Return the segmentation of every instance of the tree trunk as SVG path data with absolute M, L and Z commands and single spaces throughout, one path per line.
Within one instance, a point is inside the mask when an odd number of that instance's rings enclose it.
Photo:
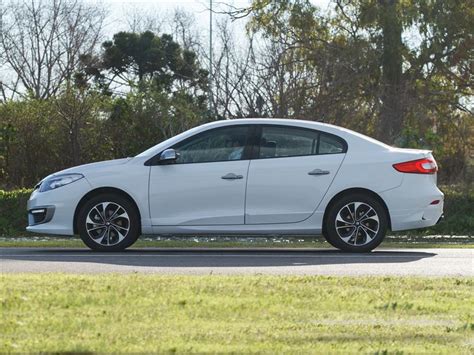
M 379 0 L 380 4 L 380 22 L 382 30 L 383 38 L 382 69 L 382 81 L 381 96 L 382 106 L 379 115 L 378 138 L 388 144 L 393 144 L 396 138 L 400 135 L 403 125 L 404 112 L 403 105 L 402 60 L 402 27 L 397 10 L 397 0 Z

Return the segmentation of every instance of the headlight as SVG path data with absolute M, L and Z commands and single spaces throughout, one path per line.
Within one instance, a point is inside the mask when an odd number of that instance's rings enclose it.
M 73 173 L 75 174 L 66 174 L 54 176 L 52 176 L 42 181 L 40 186 L 39 188 L 39 192 L 43 192 L 55 189 L 66 185 L 74 182 L 78 180 L 83 178 L 84 176 L 81 174 Z

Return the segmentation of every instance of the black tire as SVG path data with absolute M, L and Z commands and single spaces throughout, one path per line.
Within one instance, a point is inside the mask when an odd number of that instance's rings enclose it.
M 140 232 L 140 221 L 139 214 L 135 205 L 128 199 L 119 195 L 109 193 L 105 193 L 93 197 L 86 202 L 79 211 L 77 221 L 77 229 L 82 240 L 90 249 L 100 251 L 120 251 L 125 249 L 135 243 L 139 236 Z M 115 218 L 109 220 L 107 217 Z M 106 206 L 104 210 L 102 206 Z
M 386 210 L 378 200 L 372 196 L 361 193 L 351 193 L 343 196 L 329 206 L 325 220 L 325 231 L 324 235 L 327 241 L 333 246 L 343 251 L 350 252 L 369 252 L 378 246 L 384 239 L 387 231 L 388 221 Z

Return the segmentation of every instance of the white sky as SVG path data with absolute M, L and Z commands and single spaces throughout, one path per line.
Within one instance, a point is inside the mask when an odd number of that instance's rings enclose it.
M 209 5 L 209 0 L 103 0 L 104 3 L 115 4 L 132 4 L 145 6 L 147 7 L 152 6 L 165 9 L 172 9 L 176 7 L 180 7 L 188 9 L 190 11 L 201 11 L 206 9 Z M 230 4 L 237 7 L 243 7 L 248 5 L 252 2 L 248 0 L 225 0 L 221 1 L 217 0 L 213 0 L 214 6 L 217 7 L 223 4 Z M 330 0 L 311 0 L 312 3 L 320 7 L 326 7 L 329 3 Z
M 166 14 L 177 8 L 185 10 L 195 16 L 197 27 L 207 29 L 209 25 L 209 0 L 103 0 L 101 1 L 110 12 L 111 22 L 108 27 L 108 31 L 112 34 L 122 30 L 126 30 L 126 24 L 124 20 L 127 15 L 127 9 L 137 8 L 149 13 Z M 224 10 L 228 8 L 226 5 L 231 5 L 237 8 L 247 7 L 251 2 L 251 0 L 213 0 L 213 7 L 214 11 Z M 330 0 L 311 0 L 312 3 L 325 10 L 329 7 Z M 215 14 L 213 18 L 218 19 L 219 15 Z M 243 28 L 243 23 L 247 20 L 242 20 L 242 30 Z

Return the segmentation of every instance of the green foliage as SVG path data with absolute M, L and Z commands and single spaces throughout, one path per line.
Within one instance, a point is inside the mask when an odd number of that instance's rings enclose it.
M 288 276 L 213 276 L 104 275 L 30 274 L 17 275 L 4 273 L 0 277 L 0 326 L 2 333 L 0 352 L 46 353 L 100 353 L 104 352 L 147 353 L 339 353 L 403 354 L 408 353 L 472 353 L 473 309 L 473 278 L 360 277 Z M 104 258 L 104 263 L 110 262 L 111 258 Z
M 96 79 L 107 80 L 113 80 L 116 76 L 132 87 L 139 86 L 145 81 L 153 84 L 155 90 L 159 91 L 172 92 L 173 86 L 178 85 L 182 90 L 183 87 L 206 90 L 208 72 L 200 68 L 197 59 L 196 53 L 190 50 L 182 49 L 178 43 L 174 41 L 171 35 L 165 34 L 158 36 L 149 30 L 142 33 L 120 32 L 115 34 L 112 41 L 103 42 L 103 52 L 100 58 L 94 58 L 90 55 L 83 56 L 84 72 L 95 75 Z
M 63 135 L 56 130 L 57 126 L 51 124 L 51 106 L 42 101 L 31 99 L 28 103 L 11 101 L 4 104 L 0 105 L 0 130 L 2 134 L 2 144 L 0 153 L 2 166 L 1 167 L 0 186 L 12 179 L 16 180 L 13 185 L 20 186 L 25 186 L 25 184 L 32 184 L 38 177 L 36 175 L 37 171 L 50 164 L 51 160 L 55 158 L 53 152 L 59 143 L 52 138 Z M 43 155 L 42 152 L 47 152 L 51 154 Z
M 68 167 L 92 162 L 135 155 L 164 140 L 185 130 L 205 122 L 208 118 L 206 104 L 202 98 L 179 91 L 171 95 L 153 89 L 152 84 L 148 86 L 143 83 L 141 90 L 133 90 L 124 97 L 111 98 L 92 91 L 68 90 L 52 99 L 42 100 L 31 99 L 22 101 L 10 101 L 0 106 L 0 132 L 1 136 L 0 155 L 0 188 L 31 187 L 41 179 L 50 174 Z
M 0 190 L 0 236 L 6 236 L 13 235 L 24 232 L 27 225 L 27 201 L 32 191 L 31 189 L 20 189 L 18 190 L 8 191 Z
M 195 126 L 207 121 L 207 109 L 204 100 L 181 91 L 175 93 L 171 96 L 163 92 L 154 90 L 153 84 L 147 85 L 143 83 L 140 90 L 134 90 L 122 98 L 117 98 L 112 101 L 110 116 L 104 122 L 107 132 L 108 142 L 115 156 L 133 156 L 165 139 L 173 136 Z M 127 130 L 124 136 L 124 126 Z
M 474 186 L 442 186 L 441 189 L 445 195 L 445 204 L 444 206 L 445 220 L 439 224 L 423 231 L 423 234 L 441 234 L 464 235 L 474 236 Z
M 86 92 L 74 89 L 66 89 L 55 97 L 47 100 L 28 99 L 21 101 L 8 101 L 0 106 L 0 132 L 2 136 L 2 144 L 0 148 L 0 188 L 23 187 L 31 187 L 46 175 L 68 167 L 98 160 L 105 160 L 114 156 L 107 143 L 103 114 L 107 106 L 108 97 L 103 97 L 92 91 Z

